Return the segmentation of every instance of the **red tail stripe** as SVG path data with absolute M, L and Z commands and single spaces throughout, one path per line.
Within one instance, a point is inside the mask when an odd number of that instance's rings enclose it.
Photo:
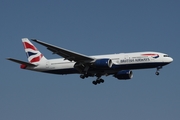
M 26 42 L 23 43 L 25 44 L 23 44 L 25 49 L 31 49 L 37 51 L 37 48 L 34 46 Z
M 43 56 L 42 54 L 39 56 L 34 58 L 30 61 L 31 63 L 35 62 L 39 62 Z

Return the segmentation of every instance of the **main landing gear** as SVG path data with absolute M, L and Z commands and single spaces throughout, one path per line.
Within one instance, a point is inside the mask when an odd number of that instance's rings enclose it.
M 158 66 L 160 67 L 157 67 L 157 71 L 154 73 L 157 75 L 161 74 L 159 72 L 161 68 L 162 70 L 162 66 Z
M 104 81 L 101 77 L 101 74 L 96 74 L 97 79 L 94 81 L 92 81 L 92 84 L 96 85 L 102 83 L 104 83 Z
M 94 81 L 92 81 L 92 84 L 97 85 L 97 84 L 104 83 L 104 80 L 100 78 L 102 77 L 98 75 L 97 79 Z M 84 79 L 88 77 L 90 77 L 86 74 L 82 74 L 81 73 L 80 78 Z
M 100 78 L 98 78 L 98 79 L 92 82 L 92 84 L 96 85 L 102 83 L 104 83 L 104 80 Z

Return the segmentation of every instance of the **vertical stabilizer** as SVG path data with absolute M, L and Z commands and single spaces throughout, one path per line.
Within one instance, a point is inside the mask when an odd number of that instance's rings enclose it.
M 39 50 L 30 42 L 28 38 L 23 38 L 22 40 L 25 51 L 29 62 L 32 63 L 42 62 L 47 60 Z

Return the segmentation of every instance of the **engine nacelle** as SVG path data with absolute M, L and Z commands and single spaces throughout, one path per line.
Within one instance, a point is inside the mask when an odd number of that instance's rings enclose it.
M 106 58 L 104 59 L 97 59 L 93 64 L 94 67 L 102 69 L 111 68 L 113 64 L 111 59 Z
M 130 70 L 122 70 L 120 71 L 113 76 L 120 80 L 124 80 L 131 79 L 133 76 L 133 72 Z

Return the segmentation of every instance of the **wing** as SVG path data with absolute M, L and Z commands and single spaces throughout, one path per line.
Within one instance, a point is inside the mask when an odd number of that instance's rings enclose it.
M 8 58 L 6 59 L 20 64 L 21 64 L 34 67 L 36 66 L 38 66 L 27 62 L 26 62 L 12 58 Z
M 46 43 L 35 39 L 33 39 L 31 40 L 42 45 L 46 47 L 47 47 L 47 49 L 51 51 L 55 54 L 57 54 L 70 61 L 81 62 L 87 62 L 92 61 L 95 59 L 93 58 L 88 56 L 78 53 L 72 51 L 59 47 Z

